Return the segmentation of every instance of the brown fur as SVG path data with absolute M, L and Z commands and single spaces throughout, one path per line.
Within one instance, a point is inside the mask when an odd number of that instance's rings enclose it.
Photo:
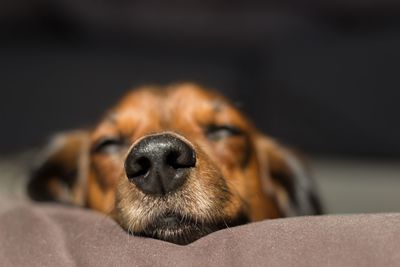
M 231 224 L 240 217 L 244 217 L 248 222 L 306 213 L 319 213 L 319 207 L 311 185 L 302 189 L 310 199 L 308 205 L 312 208 L 307 212 L 296 212 L 296 207 L 303 204 L 297 203 L 305 200 L 297 200 L 293 190 L 297 190 L 296 174 L 287 161 L 288 150 L 262 134 L 225 98 L 216 93 L 192 84 L 179 84 L 164 88 L 144 87 L 129 93 L 115 106 L 106 115 L 93 130 L 65 135 L 62 145 L 50 151 L 46 161 L 35 174 L 30 185 L 30 191 L 34 198 L 41 199 L 36 192 L 47 188 L 47 199 L 60 200 L 61 188 L 66 186 L 72 197 L 68 198 L 70 202 L 110 214 L 129 232 L 140 233 L 166 212 L 179 212 L 183 218 L 190 218 L 200 225 Z M 196 167 L 191 170 L 185 183 L 180 189 L 162 197 L 146 195 L 127 179 L 123 167 L 127 153 L 140 139 L 152 134 L 168 132 L 189 143 L 195 150 L 197 157 Z M 239 134 L 223 135 L 215 140 L 206 134 L 210 127 L 228 126 L 240 130 Z M 189 237 L 185 236 L 177 239 L 168 238 L 168 233 L 163 232 L 154 237 L 182 244 L 190 242 L 216 229 Z M 95 146 L 105 139 L 116 140 L 121 143 L 109 145 L 113 150 L 97 151 Z M 63 178 L 57 183 L 55 178 L 75 166 L 76 176 Z M 53 172 L 46 173 L 48 167 L 53 165 Z

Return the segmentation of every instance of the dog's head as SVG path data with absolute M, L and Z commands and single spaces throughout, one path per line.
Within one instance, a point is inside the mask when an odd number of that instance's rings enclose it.
M 148 236 L 181 244 L 186 244 L 219 229 L 251 221 L 303 214 L 314 214 L 319 212 L 319 206 L 311 184 L 299 162 L 289 151 L 256 130 L 250 122 L 228 101 L 218 94 L 191 84 L 183 84 L 162 88 L 141 88 L 126 95 L 103 119 L 93 130 L 71 132 L 56 137 L 45 153 L 44 160 L 33 174 L 28 190 L 34 200 L 53 200 L 85 206 L 112 215 L 122 227 L 133 234 Z

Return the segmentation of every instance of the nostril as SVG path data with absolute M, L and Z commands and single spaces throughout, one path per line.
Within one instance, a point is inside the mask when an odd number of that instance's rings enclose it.
M 167 155 L 167 156 L 165 160 L 166 164 L 176 169 L 180 167 L 177 162 L 177 160 L 179 156 L 179 152 L 177 151 L 170 151 Z
M 178 159 L 180 156 L 180 155 L 179 151 L 170 151 L 167 155 L 166 157 L 166 161 L 167 165 L 173 167 L 175 169 L 182 168 L 181 164 L 179 164 Z
M 126 167 L 126 173 L 128 178 L 133 178 L 141 176 L 145 176 L 149 171 L 151 167 L 151 160 L 146 157 L 141 157 L 131 163 L 127 166 Z
M 191 151 L 187 151 L 171 150 L 166 156 L 166 161 L 167 165 L 173 167 L 174 169 L 194 167 L 196 162 L 195 156 L 193 152 Z

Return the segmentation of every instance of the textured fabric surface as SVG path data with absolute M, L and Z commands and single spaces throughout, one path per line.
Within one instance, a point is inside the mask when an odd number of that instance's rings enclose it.
M 186 246 L 181 246 L 152 239 L 130 236 L 123 231 L 113 220 L 95 212 L 81 209 L 54 205 L 35 205 L 25 204 L 2 212 L 0 216 L 0 266 L 7 266 L 400 266 L 400 214 L 383 214 L 305 217 L 271 220 L 218 231 Z

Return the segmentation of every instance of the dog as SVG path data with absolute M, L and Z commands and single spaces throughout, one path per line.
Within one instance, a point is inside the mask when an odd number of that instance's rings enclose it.
M 41 156 L 42 160 L 32 174 L 28 189 L 29 196 L 34 200 L 45 201 L 55 201 L 89 208 L 108 214 L 120 224 L 125 230 L 134 235 L 150 237 L 182 245 L 190 243 L 212 232 L 225 228 L 261 220 L 300 215 L 321 214 L 321 206 L 314 184 L 300 160 L 291 151 L 260 132 L 235 106 L 218 93 L 195 84 L 183 83 L 160 87 L 143 87 L 128 93 L 119 103 L 108 111 L 100 122 L 93 129 L 73 131 L 55 136 Z

